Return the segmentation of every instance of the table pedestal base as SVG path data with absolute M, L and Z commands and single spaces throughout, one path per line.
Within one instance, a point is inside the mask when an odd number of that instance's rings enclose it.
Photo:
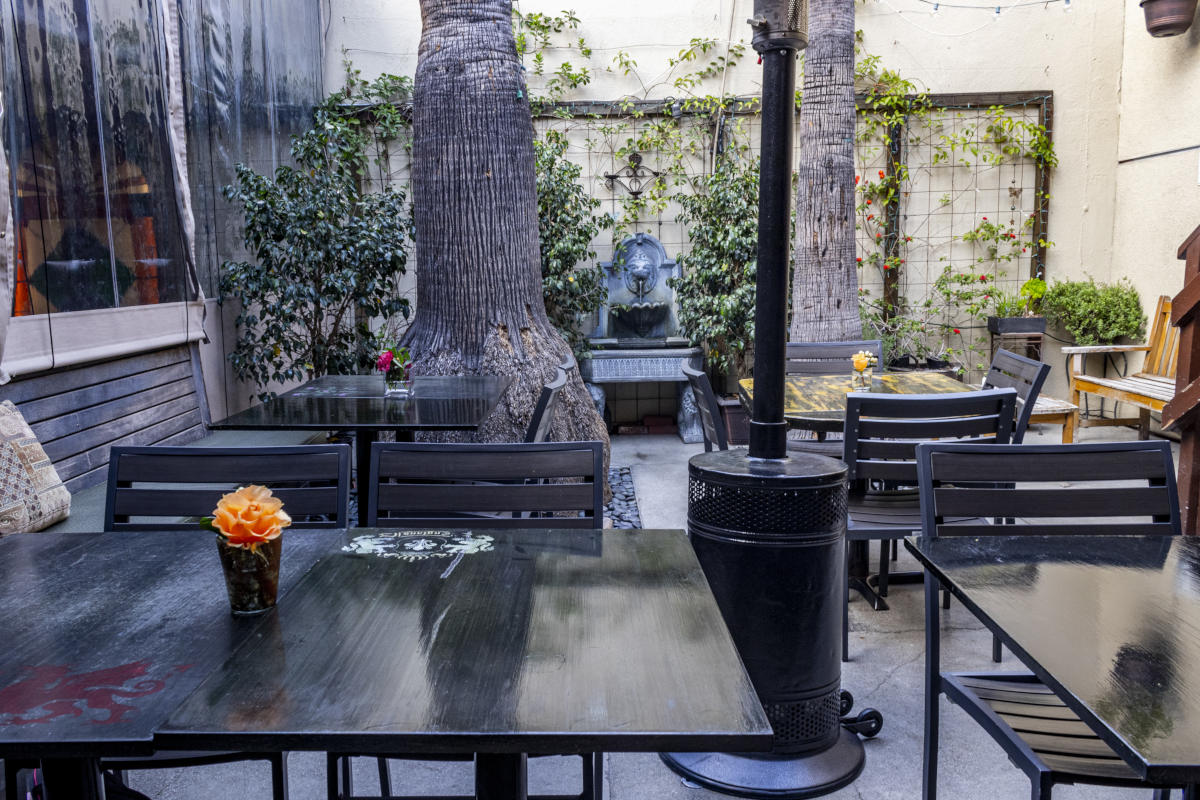
M 843 728 L 834 746 L 817 753 L 795 756 L 760 754 L 707 753 L 660 753 L 661 760 L 677 774 L 710 790 L 734 796 L 753 798 L 808 798 L 821 796 L 845 787 L 858 777 L 864 767 L 865 753 L 859 736 Z

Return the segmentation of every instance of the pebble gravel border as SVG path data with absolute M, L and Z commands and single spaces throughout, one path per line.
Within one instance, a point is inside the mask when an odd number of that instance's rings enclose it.
M 612 528 L 623 529 L 638 528 L 642 527 L 640 514 L 630 467 L 610 467 L 608 476 L 610 486 L 612 490 L 612 500 L 605 508 L 605 518 L 612 520 Z

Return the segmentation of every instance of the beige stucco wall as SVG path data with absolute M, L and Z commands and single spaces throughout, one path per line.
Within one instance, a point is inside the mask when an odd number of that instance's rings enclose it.
M 1182 284 L 1174 247 L 1200 220 L 1200 154 L 1195 151 L 1119 165 L 1120 160 L 1168 149 L 1200 144 L 1200 128 L 1192 101 L 1200 90 L 1200 26 L 1185 36 L 1156 41 L 1146 34 L 1137 3 L 1114 0 L 1073 0 L 1068 14 L 1062 2 L 1009 8 L 1004 3 L 998 21 L 990 10 L 938 8 L 917 0 L 875 0 L 855 4 L 867 51 L 882 56 L 882 61 L 932 93 L 1050 90 L 1054 95 L 1053 135 L 1060 162 L 1052 177 L 1049 235 L 1054 244 L 1046 266 L 1049 278 L 1113 280 L 1125 275 L 1135 282 L 1149 310 L 1159 294 L 1174 294 Z M 595 80 L 577 96 L 588 99 L 682 96 L 682 91 L 670 86 L 668 60 L 697 36 L 748 41 L 752 0 L 694 0 L 684 3 L 648 3 L 643 0 L 584 1 L 572 4 L 582 23 L 580 31 L 594 51 L 589 64 Z M 383 71 L 412 74 L 421 29 L 418 4 L 370 0 L 333 0 L 327 52 L 344 51 L 367 76 Z M 757 94 L 760 74 L 752 53 L 737 67 L 703 85 L 702 94 L 719 92 Z M 1055 367 L 1048 389 L 1062 397 L 1066 389 L 1062 359 L 1052 341 L 1043 356 Z M 608 69 L 617 50 L 624 50 L 639 63 L 634 77 Z M 524 0 L 520 10 L 559 14 L 563 2 Z M 326 68 L 330 88 L 340 80 L 341 65 L 332 57 Z
M 1175 259 L 1178 245 L 1200 222 L 1200 149 L 1158 156 L 1165 151 L 1200 146 L 1200 117 L 1197 113 L 1197 99 L 1200 95 L 1200 25 L 1195 24 L 1187 34 L 1155 40 L 1146 33 L 1142 11 L 1131 3 L 1126 14 L 1122 69 L 1119 152 L 1116 173 L 1116 215 L 1113 230 L 1113 275 L 1128 275 L 1141 292 L 1144 305 L 1151 311 L 1159 294 L 1174 295 L 1182 288 L 1183 263 Z

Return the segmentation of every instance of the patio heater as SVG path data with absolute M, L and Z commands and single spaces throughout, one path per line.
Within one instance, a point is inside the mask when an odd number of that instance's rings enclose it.
M 754 388 L 749 451 L 731 450 L 699 454 L 689 462 L 689 533 L 698 558 L 775 733 L 771 751 L 759 754 L 703 753 L 662 753 L 663 762 L 687 779 L 717 792 L 753 798 L 806 798 L 828 794 L 856 780 L 866 757 L 858 734 L 875 735 L 882 721 L 879 713 L 869 708 L 853 719 L 847 717 L 853 701 L 841 688 L 841 618 L 844 600 L 847 469 L 843 462 L 807 453 L 787 457 L 784 388 L 795 77 L 797 51 L 807 45 L 807 5 L 805 0 L 754 0 L 753 46 L 761 55 L 763 67 L 762 121 Z

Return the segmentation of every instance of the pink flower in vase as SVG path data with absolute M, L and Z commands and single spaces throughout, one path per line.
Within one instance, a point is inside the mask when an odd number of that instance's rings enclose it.
M 386 373 L 390 371 L 394 359 L 394 355 L 390 350 L 386 350 L 380 354 L 377 361 L 377 370 Z

